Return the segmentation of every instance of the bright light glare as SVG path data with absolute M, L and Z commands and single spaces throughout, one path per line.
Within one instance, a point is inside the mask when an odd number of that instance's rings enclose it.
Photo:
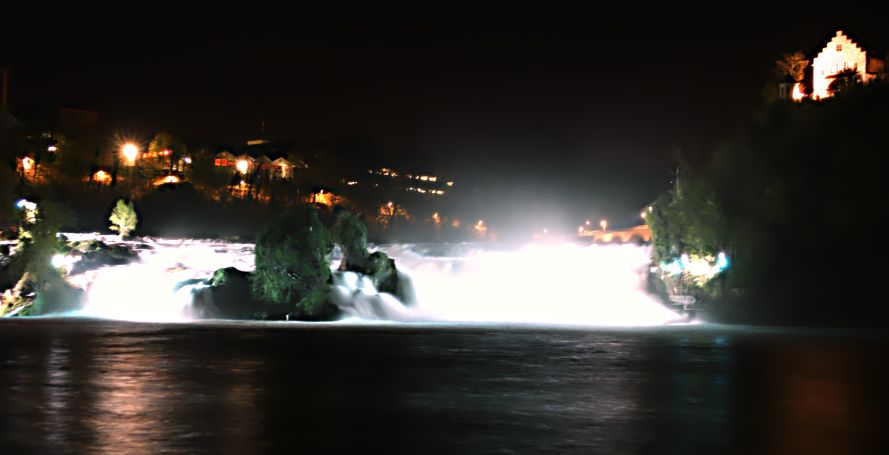
M 417 309 L 426 319 L 451 321 L 597 325 L 610 326 L 639 326 L 664 324 L 681 318 L 645 293 L 643 287 L 650 260 L 648 248 L 632 245 L 583 247 L 571 244 L 530 245 L 517 251 L 501 252 L 477 252 L 465 257 L 431 258 L 390 250 L 401 270 L 408 270 L 416 290 Z
M 135 161 L 139 152 L 139 148 L 136 144 L 132 143 L 125 143 L 122 147 L 122 153 L 125 158 L 130 165 L 134 164 Z
M 52 266 L 56 268 L 60 268 L 64 266 L 65 265 L 67 261 L 65 256 L 61 254 L 57 254 L 52 257 L 51 262 Z
M 249 162 L 246 160 L 238 160 L 236 164 L 236 169 L 242 174 L 246 174 L 248 170 L 249 166 Z
M 331 296 L 350 318 L 391 320 L 621 326 L 657 325 L 682 319 L 642 291 L 650 260 L 648 248 L 633 245 L 584 247 L 571 244 L 530 245 L 516 251 L 487 251 L 481 247 L 447 256 L 433 256 L 417 253 L 415 245 L 396 245 L 385 248 L 414 285 L 417 303 L 406 308 L 391 295 L 378 293 L 367 279 L 348 273 L 336 273 Z M 67 278 L 75 285 L 87 291 L 87 300 L 82 315 L 136 321 L 188 321 L 198 316 L 192 310 L 192 292 L 203 284 L 178 285 L 186 280 L 209 278 L 216 269 L 232 266 L 248 272 L 254 268 L 253 245 L 178 239 L 162 240 L 140 239 L 152 247 L 140 252 L 140 261 L 128 265 L 108 267 Z M 54 265 L 63 263 L 63 259 L 54 259 Z M 76 241 L 76 234 L 66 234 Z

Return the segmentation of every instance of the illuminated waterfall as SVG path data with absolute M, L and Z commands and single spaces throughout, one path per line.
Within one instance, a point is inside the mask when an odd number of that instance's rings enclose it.
M 647 270 L 650 260 L 648 248 L 632 245 L 610 246 L 583 246 L 571 244 L 540 244 L 509 251 L 469 250 L 450 256 L 443 254 L 436 256 L 419 253 L 414 249 L 396 246 L 385 249 L 395 258 L 399 267 L 410 275 L 416 290 L 417 317 L 432 320 L 457 321 L 629 326 L 662 324 L 680 319 L 678 315 L 663 306 L 643 291 Z
M 646 271 L 650 261 L 647 247 L 632 246 L 532 245 L 508 251 L 473 245 L 418 245 L 405 244 L 380 247 L 396 260 L 397 267 L 413 285 L 416 301 L 405 306 L 392 295 L 377 293 L 368 279 L 353 273 L 335 273 L 331 299 L 349 320 L 435 321 L 493 323 L 526 323 L 619 326 L 655 325 L 677 320 L 679 316 L 664 307 L 643 291 Z M 195 282 L 209 278 L 216 269 L 232 266 L 248 271 L 254 268 L 252 245 L 213 241 L 144 239 L 139 263 L 107 267 L 70 278 L 72 282 L 86 290 L 87 300 L 81 315 L 137 321 L 183 321 L 200 317 L 191 311 L 192 290 L 203 284 L 177 285 L 188 280 Z

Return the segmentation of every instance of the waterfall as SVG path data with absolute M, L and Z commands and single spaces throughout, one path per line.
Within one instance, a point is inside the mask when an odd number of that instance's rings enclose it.
M 446 322 L 521 323 L 626 326 L 663 324 L 680 318 L 644 292 L 645 278 L 650 261 L 648 247 L 631 245 L 607 246 L 564 244 L 529 245 L 514 249 L 478 244 L 396 244 L 377 247 L 395 259 L 404 286 L 413 290 L 413 302 L 401 302 L 394 296 L 378 292 L 368 278 L 355 273 L 334 271 L 331 299 L 349 320 L 372 320 Z M 254 268 L 253 246 L 249 244 L 181 239 L 140 239 L 140 261 L 126 265 L 106 267 L 68 278 L 86 291 L 86 303 L 80 314 L 95 317 L 143 321 L 185 321 L 202 317 L 192 310 L 192 293 L 203 286 L 216 269 L 233 266 L 247 272 Z

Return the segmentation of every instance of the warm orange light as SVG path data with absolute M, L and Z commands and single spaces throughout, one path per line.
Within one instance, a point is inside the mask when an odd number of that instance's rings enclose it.
M 647 217 L 647 212 L 644 210 L 640 212 L 640 216 L 643 220 L 644 219 Z
M 805 98 L 805 94 L 803 92 L 801 83 L 798 82 L 794 84 L 792 92 L 792 99 L 797 102 L 801 101 Z
M 834 76 L 845 70 L 855 70 L 865 83 L 872 77 L 866 72 L 868 58 L 867 51 L 849 37 L 842 31 L 837 31 L 835 35 L 820 51 L 812 62 L 812 99 L 819 99 L 828 98 L 833 95 L 830 91 L 830 85 L 834 80 Z
M 474 229 L 478 235 L 483 236 L 484 236 L 487 230 L 487 226 L 485 224 L 483 220 L 479 220 L 474 227 Z
M 128 165 L 133 166 L 137 157 L 139 152 L 139 148 L 136 144 L 132 143 L 125 143 L 122 147 L 122 153 L 126 160 Z
M 451 224 L 454 229 L 459 228 L 461 225 L 461 223 L 459 219 L 454 219 Z
M 432 214 L 432 219 L 435 224 L 439 224 L 441 223 L 441 219 L 439 214 L 436 212 Z
M 607 230 L 608 223 L 607 220 L 604 219 L 599 222 L 601 223 L 599 223 L 602 228 L 603 232 L 605 230 Z
M 24 171 L 29 171 L 32 169 L 34 162 L 30 157 L 26 157 L 22 158 L 22 167 Z
M 172 175 L 170 175 L 158 179 L 154 182 L 155 186 L 159 186 L 165 184 L 172 184 L 179 183 L 180 179 L 176 176 Z
M 105 184 L 106 183 L 110 183 L 111 179 L 111 175 L 107 172 L 103 170 L 98 170 L 94 175 L 94 179 L 96 182 Z
M 315 194 L 313 198 L 315 203 L 321 204 L 326 206 L 330 206 L 334 205 L 334 197 L 332 193 L 326 192 L 324 190 L 320 190 L 319 192 Z
M 238 160 L 236 164 L 236 169 L 242 174 L 246 174 L 249 168 L 249 162 L 246 160 Z

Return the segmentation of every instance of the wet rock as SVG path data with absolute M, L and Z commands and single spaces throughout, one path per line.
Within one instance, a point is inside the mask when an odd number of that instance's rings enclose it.
M 216 270 L 211 278 L 203 283 L 208 286 L 195 292 L 194 300 L 192 305 L 194 316 L 200 318 L 240 319 L 255 319 L 258 313 L 263 313 L 263 306 L 254 301 L 251 294 L 250 279 L 251 273 L 231 267 Z M 189 280 L 180 284 L 182 286 L 193 284 L 195 280 Z
M 139 260 L 139 255 L 136 249 L 124 244 L 109 245 L 97 240 L 77 242 L 69 244 L 72 254 L 79 254 L 80 258 L 71 268 L 70 274 L 75 275 L 107 266 L 124 265 Z

